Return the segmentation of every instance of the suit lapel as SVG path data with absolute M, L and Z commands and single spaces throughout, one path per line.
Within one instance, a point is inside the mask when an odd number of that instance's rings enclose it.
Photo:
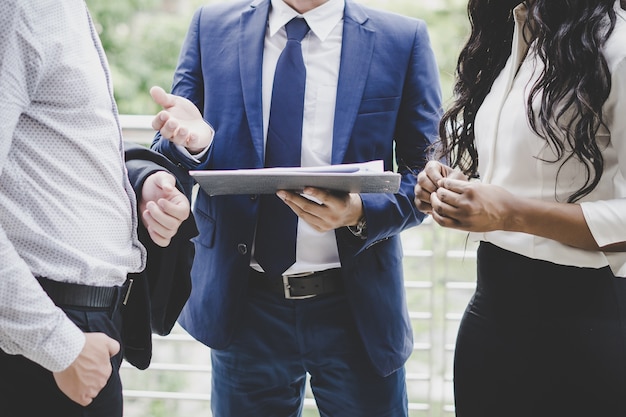
M 364 10 L 357 4 L 347 0 L 345 8 L 341 61 L 338 82 L 333 138 L 332 164 L 342 163 L 347 148 L 354 123 L 358 112 L 368 74 L 363 69 L 368 68 L 373 52 L 375 32 L 366 25 L 368 17 Z
M 259 0 L 252 3 L 250 9 L 241 14 L 240 25 L 239 53 L 240 73 L 244 104 L 253 143 L 259 162 L 259 166 L 263 166 L 263 125 L 262 102 L 262 63 L 265 34 L 270 2 L 269 0 Z

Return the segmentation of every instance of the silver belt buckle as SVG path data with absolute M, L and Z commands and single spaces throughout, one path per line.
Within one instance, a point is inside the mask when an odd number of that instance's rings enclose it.
M 303 273 L 294 274 L 288 275 L 283 275 L 282 278 L 283 282 L 284 292 L 285 299 L 290 299 L 294 300 L 311 298 L 316 296 L 315 294 L 302 296 L 292 296 L 290 291 L 291 287 L 289 280 L 291 278 L 296 278 L 305 277 L 314 274 L 314 272 L 305 272 Z
M 127 304 L 130 294 L 133 284 L 134 280 L 133 279 L 129 279 L 129 284 L 123 299 L 123 305 L 127 305 Z

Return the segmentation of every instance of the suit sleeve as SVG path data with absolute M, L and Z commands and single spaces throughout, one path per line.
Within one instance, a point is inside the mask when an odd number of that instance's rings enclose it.
M 397 234 L 408 228 L 419 224 L 425 216 L 416 209 L 413 201 L 417 173 L 421 171 L 429 158 L 429 149 L 437 136 L 439 121 L 442 113 L 441 94 L 438 68 L 431 45 L 426 25 L 423 21 L 417 21 L 412 49 L 394 134 L 397 167 L 402 177 L 399 192 L 392 196 L 373 194 L 361 194 L 368 227 L 367 238 L 361 243 L 364 249 L 376 242 Z M 381 199 L 391 199 L 388 203 Z

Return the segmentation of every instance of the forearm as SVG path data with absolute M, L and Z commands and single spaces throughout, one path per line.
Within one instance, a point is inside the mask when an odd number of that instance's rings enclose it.
M 582 249 L 593 251 L 626 251 L 626 241 L 602 247 L 598 245 L 589 228 L 580 205 L 571 203 L 557 203 L 525 198 L 515 198 L 510 203 L 510 217 L 505 223 L 505 230 L 526 233 L 554 240 L 567 245 Z

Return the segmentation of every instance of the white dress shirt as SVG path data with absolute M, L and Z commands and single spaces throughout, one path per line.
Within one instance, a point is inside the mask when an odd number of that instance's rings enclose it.
M 3 32 L 0 38 L 0 136 L 0 348 L 9 354 L 20 354 L 52 371 L 64 369 L 77 357 L 84 344 L 84 335 L 48 297 L 34 277 L 41 276 L 60 281 L 102 286 L 121 285 L 128 273 L 143 270 L 146 252 L 136 237 L 137 219 L 135 197 L 126 174 L 121 133 L 106 60 L 83 0 L 4 0 L 0 10 L 0 26 Z
M 562 165 L 561 160 L 555 163 L 545 162 L 555 159 L 555 154 L 546 141 L 534 133 L 527 120 L 526 105 L 530 89 L 540 74 L 542 66 L 531 45 L 529 51 L 522 35 L 522 27 L 527 12 L 523 3 L 514 10 L 516 24 L 511 56 L 477 114 L 475 125 L 476 143 L 479 155 L 479 171 L 483 182 L 501 186 L 517 196 L 547 201 L 566 202 L 568 197 L 584 184 L 585 175 L 582 165 L 575 158 Z M 626 241 L 626 47 L 626 14 L 616 0 L 615 7 L 617 15 L 616 27 L 603 49 L 611 75 L 611 92 L 603 108 L 603 114 L 608 130 L 602 126 L 596 137 L 604 159 L 604 169 L 599 185 L 579 201 L 592 235 L 600 246 Z M 608 253 L 578 249 L 550 239 L 522 233 L 497 231 L 485 233 L 472 233 L 473 239 L 491 242 L 503 248 L 533 258 L 565 265 L 599 268 L 609 265 L 616 276 L 626 277 L 626 253 Z
M 302 41 L 302 49 L 306 72 L 305 96 L 303 122 L 301 166 L 322 166 L 331 164 L 331 156 L 333 135 L 335 104 L 342 43 L 344 0 L 330 0 L 314 9 L 301 15 L 281 0 L 272 0 L 264 46 L 262 78 L 262 92 L 264 131 L 266 141 L 274 74 L 278 59 L 287 41 L 284 25 L 293 18 L 299 16 L 305 19 L 311 30 Z M 296 250 L 296 261 L 284 274 L 290 274 L 322 270 L 341 266 L 334 231 L 322 233 L 316 231 L 301 219 L 298 223 Z M 251 265 L 257 269 L 258 265 L 253 259 Z

